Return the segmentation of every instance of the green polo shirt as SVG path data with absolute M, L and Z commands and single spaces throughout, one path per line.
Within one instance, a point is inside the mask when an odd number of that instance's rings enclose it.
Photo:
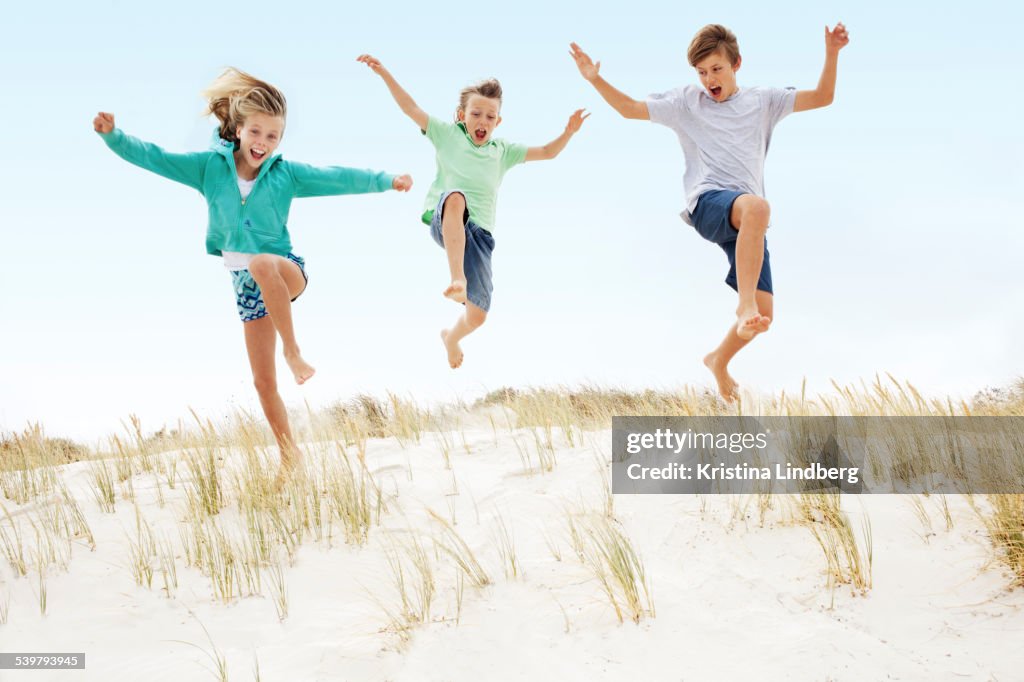
M 449 123 L 430 116 L 425 134 L 436 149 L 437 174 L 427 194 L 424 208 L 423 221 L 429 224 L 441 195 L 446 191 L 459 190 L 465 194 L 471 221 L 493 234 L 498 189 L 506 172 L 512 167 L 525 161 L 527 145 L 509 143 L 500 139 L 492 139 L 482 146 L 475 144 L 462 123 Z

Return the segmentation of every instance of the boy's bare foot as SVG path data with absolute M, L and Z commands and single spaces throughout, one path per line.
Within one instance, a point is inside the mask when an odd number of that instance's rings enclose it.
M 448 354 L 448 360 L 451 368 L 454 369 L 459 368 L 462 364 L 464 355 L 458 343 L 450 344 L 448 343 L 449 330 L 443 329 L 440 334 L 444 345 Z
M 706 355 L 703 361 L 705 365 L 713 374 L 718 385 L 719 393 L 727 402 L 733 402 L 738 396 L 738 385 L 728 372 L 726 367 L 721 365 L 718 361 L 716 352 L 713 352 Z
M 463 279 L 454 279 L 448 287 L 444 290 L 443 295 L 447 298 L 459 303 L 465 303 L 467 300 L 467 282 Z
M 741 338 L 748 341 L 758 334 L 767 331 L 770 325 L 771 319 L 765 316 L 760 315 L 756 309 L 750 310 L 741 310 L 737 312 L 736 334 Z
M 303 359 L 297 350 L 293 354 L 285 353 L 285 359 L 295 378 L 297 384 L 302 385 L 315 374 L 315 369 Z

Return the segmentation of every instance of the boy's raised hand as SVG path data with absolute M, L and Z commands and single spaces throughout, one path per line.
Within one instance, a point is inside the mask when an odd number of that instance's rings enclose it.
M 378 59 L 368 54 L 363 54 L 357 57 L 357 61 L 366 64 L 373 72 L 379 76 L 387 87 L 395 101 L 403 112 L 415 122 L 422 132 L 428 128 L 429 117 L 416 103 L 408 93 L 401 87 L 390 73 Z
M 566 127 L 566 132 L 570 134 L 575 134 L 581 127 L 584 120 L 590 116 L 590 113 L 584 114 L 585 109 L 577 109 L 571 116 Z
M 112 132 L 115 127 L 114 114 L 103 112 L 99 112 L 94 119 L 94 130 L 97 132 L 106 134 Z
M 826 51 L 837 52 L 849 43 L 849 35 L 847 30 L 843 23 L 839 21 L 833 30 L 830 30 L 826 24 L 825 29 L 825 33 Z
M 582 49 L 579 45 L 574 42 L 570 44 L 571 49 L 570 54 L 575 61 L 578 68 L 582 76 L 588 81 L 592 81 L 598 77 L 600 66 L 600 61 L 594 63 L 589 56 Z
M 366 64 L 372 71 L 378 75 L 383 75 L 388 73 L 379 60 L 371 55 L 367 54 L 361 54 L 356 61 Z

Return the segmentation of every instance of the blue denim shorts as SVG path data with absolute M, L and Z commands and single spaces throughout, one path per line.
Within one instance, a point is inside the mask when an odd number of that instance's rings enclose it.
M 466 239 L 464 258 L 464 269 L 467 280 L 467 299 L 486 312 L 490 307 L 493 289 L 491 260 L 495 242 L 490 232 L 472 222 L 467 208 L 463 216 Z M 431 236 L 437 244 L 443 247 L 442 223 L 444 202 L 453 193 L 465 194 L 458 190 L 451 190 L 442 194 L 431 218 L 430 229 Z
M 698 233 L 705 239 L 719 245 L 725 251 L 730 267 L 725 281 L 733 290 L 737 289 L 735 262 L 736 242 L 739 232 L 731 223 L 730 217 L 733 204 L 744 192 L 729 190 L 711 190 L 700 195 L 697 205 L 691 215 L 692 222 Z M 773 292 L 769 252 L 765 238 L 763 262 L 756 289 L 772 294 Z
M 243 323 L 257 320 L 268 315 L 260 288 L 251 275 L 248 269 L 231 271 L 232 282 L 236 296 L 236 304 L 238 313 Z M 285 257 L 298 265 L 307 284 L 309 279 L 304 266 L 304 259 L 290 253 Z M 292 301 L 294 302 L 304 292 L 305 288 Z

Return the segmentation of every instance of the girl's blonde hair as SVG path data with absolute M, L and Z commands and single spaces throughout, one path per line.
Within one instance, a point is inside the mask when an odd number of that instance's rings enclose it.
M 461 91 L 460 96 L 459 105 L 455 113 L 455 120 L 458 121 L 458 113 L 467 107 L 469 98 L 473 95 L 478 95 L 489 98 L 498 100 L 500 109 L 502 97 L 502 88 L 498 80 L 492 78 L 480 82 L 474 85 L 466 87 Z
M 282 92 L 272 85 L 230 66 L 202 92 L 202 96 L 209 101 L 204 115 L 214 114 L 220 122 L 220 135 L 224 140 L 238 141 L 237 130 L 251 114 L 259 113 L 286 118 L 286 100 Z

